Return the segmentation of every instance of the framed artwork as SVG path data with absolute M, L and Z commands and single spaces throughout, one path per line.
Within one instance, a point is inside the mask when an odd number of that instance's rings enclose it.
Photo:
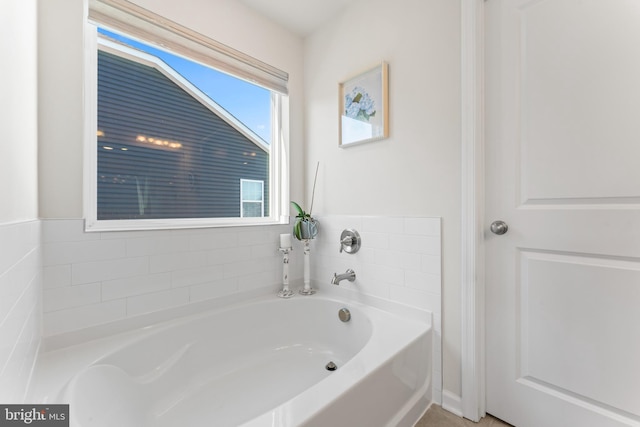
M 384 61 L 382 64 L 344 82 L 339 84 L 339 147 L 346 147 L 387 138 L 389 134 L 388 117 L 388 64 Z

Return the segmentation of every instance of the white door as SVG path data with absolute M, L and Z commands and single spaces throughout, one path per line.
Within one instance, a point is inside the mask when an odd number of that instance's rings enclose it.
M 486 354 L 487 412 L 519 427 L 601 427 L 640 426 L 640 0 L 487 0 L 486 5 L 486 241 Z M 492 234 L 488 229 L 493 220 L 504 220 L 509 228 L 505 235 Z

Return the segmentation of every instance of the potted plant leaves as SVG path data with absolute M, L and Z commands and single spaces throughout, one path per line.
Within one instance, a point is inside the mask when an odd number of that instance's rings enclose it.
M 316 169 L 314 180 L 310 209 L 308 213 L 297 203 L 291 200 L 291 203 L 296 211 L 297 211 L 296 220 L 294 224 L 293 231 L 294 236 L 299 240 L 307 240 L 315 238 L 318 232 L 318 223 L 312 216 L 313 203 L 315 194 L 315 188 L 317 179 L 319 163 L 318 162 Z
M 316 237 L 318 231 L 317 228 L 317 221 L 312 217 L 310 213 L 305 212 L 297 203 L 292 201 L 292 204 L 298 213 L 296 216 L 296 220 L 294 224 L 293 231 L 294 236 L 299 240 L 303 240 L 312 239 Z

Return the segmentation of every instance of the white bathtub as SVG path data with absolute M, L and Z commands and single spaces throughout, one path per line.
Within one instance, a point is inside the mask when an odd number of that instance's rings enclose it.
M 274 427 L 279 426 L 412 426 L 431 402 L 431 330 L 429 321 L 408 320 L 381 310 L 356 303 L 347 303 L 317 296 L 286 299 L 266 297 L 142 329 L 116 337 L 91 349 L 92 343 L 65 350 L 58 358 L 68 363 L 74 354 L 92 354 L 65 379 L 48 403 L 70 403 L 71 427 L 216 426 Z M 344 307 L 351 311 L 351 321 L 344 323 L 338 317 L 338 311 Z M 338 368 L 331 372 L 325 368 L 328 362 L 334 362 Z M 95 356 L 96 348 L 103 348 L 104 354 Z

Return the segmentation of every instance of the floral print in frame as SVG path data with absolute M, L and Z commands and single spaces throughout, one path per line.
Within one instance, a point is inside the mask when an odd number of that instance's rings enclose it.
M 350 79 L 339 85 L 340 101 L 340 125 L 339 146 L 344 147 L 381 139 L 388 137 L 388 64 L 384 62 L 376 67 Z

